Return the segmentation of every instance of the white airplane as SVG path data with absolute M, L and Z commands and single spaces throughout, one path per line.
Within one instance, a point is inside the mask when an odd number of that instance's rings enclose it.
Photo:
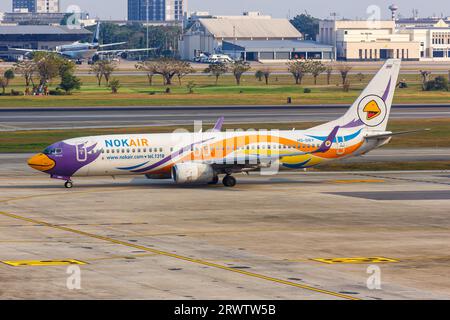
M 78 41 L 71 44 L 58 46 L 53 50 L 26 49 L 10 48 L 15 51 L 20 51 L 28 53 L 39 52 L 55 52 L 69 59 L 82 61 L 83 60 L 87 60 L 91 61 L 100 55 L 114 54 L 125 58 L 128 53 L 136 52 L 151 51 L 156 50 L 156 48 L 128 49 L 102 50 L 102 48 L 110 47 L 115 46 L 126 44 L 126 42 L 122 42 L 105 44 L 99 44 L 100 32 L 100 23 L 98 21 L 96 31 L 93 37 L 92 42 L 88 43 L 84 43 Z
M 341 118 L 307 130 L 277 131 L 256 131 L 222 132 L 223 117 L 219 120 L 213 130 L 205 132 L 187 133 L 115 135 L 97 136 L 77 138 L 58 142 L 45 149 L 43 153 L 34 156 L 27 161 L 30 167 L 48 174 L 52 178 L 64 180 L 66 188 L 72 188 L 72 177 L 91 176 L 144 175 L 150 179 L 171 179 L 178 184 L 215 184 L 219 182 L 219 176 L 224 175 L 223 184 L 228 187 L 236 186 L 236 180 L 232 174 L 271 169 L 280 170 L 308 168 L 331 161 L 365 154 L 388 143 L 394 135 L 418 132 L 414 131 L 394 133 L 386 130 L 400 68 L 401 60 L 388 60 L 355 102 Z

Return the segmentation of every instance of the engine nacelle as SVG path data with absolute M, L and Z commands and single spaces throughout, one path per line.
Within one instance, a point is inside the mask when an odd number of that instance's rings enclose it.
M 210 183 L 214 178 L 215 174 L 214 170 L 211 165 L 198 163 L 181 163 L 175 165 L 172 169 L 172 179 L 178 184 L 193 184 Z

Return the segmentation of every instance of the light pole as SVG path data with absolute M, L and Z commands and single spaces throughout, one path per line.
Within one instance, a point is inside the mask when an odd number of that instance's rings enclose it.
M 149 48 L 149 0 L 146 0 L 146 48 Z M 148 57 L 148 50 L 147 52 L 147 59 Z

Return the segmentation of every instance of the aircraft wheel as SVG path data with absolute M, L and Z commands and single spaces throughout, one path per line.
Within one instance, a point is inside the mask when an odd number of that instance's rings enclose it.
M 237 182 L 235 178 L 234 177 L 230 175 L 226 175 L 223 180 L 223 182 L 224 186 L 229 187 L 233 187 L 235 186 Z
M 71 189 L 73 186 L 73 182 L 71 181 L 66 181 L 64 185 L 66 187 L 64 188 Z
M 218 184 L 219 180 L 219 177 L 218 176 L 214 176 L 213 180 L 207 184 L 211 185 L 215 185 Z

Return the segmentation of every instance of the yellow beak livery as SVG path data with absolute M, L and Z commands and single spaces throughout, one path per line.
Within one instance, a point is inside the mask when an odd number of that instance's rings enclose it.
M 36 170 L 44 172 L 50 170 L 55 167 L 55 162 L 47 156 L 46 155 L 41 153 L 36 155 L 32 157 L 28 160 L 28 165 L 32 168 Z

